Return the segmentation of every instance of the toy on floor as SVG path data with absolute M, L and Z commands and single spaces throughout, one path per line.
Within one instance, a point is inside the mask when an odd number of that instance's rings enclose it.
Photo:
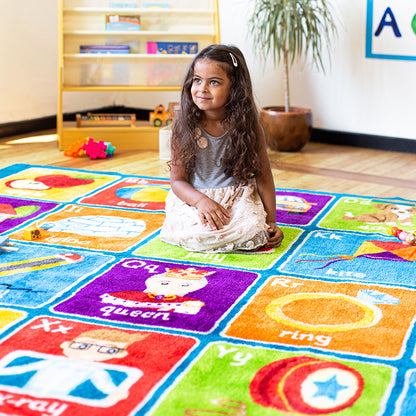
M 42 234 L 40 229 L 37 227 L 30 227 L 32 228 L 28 228 L 24 229 L 24 239 L 30 241 L 38 240 L 42 238 Z
M 9 241 L 9 237 L 4 236 L 0 236 L 0 254 L 2 254 L 2 252 L 7 252 L 18 251 L 19 249 L 20 248 L 14 247 L 15 244 Z
M 110 142 L 99 141 L 95 141 L 91 136 L 82 146 L 85 151 L 85 154 L 89 156 L 91 160 L 92 159 L 103 158 L 111 157 L 114 153 L 115 147 L 111 146 Z
M 70 145 L 70 147 L 66 150 L 64 151 L 64 155 L 68 156 L 73 157 L 83 156 L 85 153 L 83 146 L 86 142 L 87 139 L 82 139 L 84 140 L 80 140 Z
M 107 149 L 105 151 L 107 155 L 107 157 L 109 157 L 113 156 L 115 150 L 115 146 L 112 146 L 111 142 L 104 142 L 107 147 Z
M 115 148 L 110 142 L 99 141 L 95 141 L 94 138 L 88 137 L 71 144 L 70 147 L 64 151 L 65 156 L 75 157 L 87 155 L 90 159 L 105 158 L 113 156 Z
M 416 232 L 408 232 L 401 230 L 396 227 L 388 227 L 387 232 L 389 232 L 387 233 L 396 237 L 408 245 L 416 245 Z

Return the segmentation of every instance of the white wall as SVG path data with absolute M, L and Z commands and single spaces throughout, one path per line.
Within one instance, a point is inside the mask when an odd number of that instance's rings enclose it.
M 325 76 L 312 70 L 295 70 L 292 77 L 299 76 L 293 86 L 293 101 L 314 109 L 316 127 L 335 130 L 416 139 L 416 130 L 414 126 L 416 111 L 416 103 L 412 97 L 416 97 L 416 61 L 365 58 L 366 0 L 337 0 L 337 6 L 343 26 L 340 30 L 338 39 L 335 45 L 331 69 Z
M 415 112 L 416 82 L 415 77 L 416 61 L 365 59 L 366 0 L 334 0 L 342 26 L 334 50 L 332 65 L 325 75 L 316 71 L 309 63 L 295 65 L 291 74 L 292 105 L 313 108 L 315 128 L 415 139 L 416 131 L 414 126 Z M 56 92 L 57 2 L 49 0 L 20 0 L 16 2 L 1 0 L 2 22 L 0 26 L 0 117 L 0 124 L 56 114 Z M 245 55 L 251 72 L 257 99 L 260 106 L 283 104 L 283 99 L 281 71 L 275 68 L 271 61 L 264 65 L 253 50 L 250 38 L 247 34 L 247 20 L 253 0 L 219 0 L 221 35 L 222 43 L 239 45 Z M 123 105 L 141 108 L 152 108 L 158 104 L 177 100 L 180 93 L 174 92 L 159 93 L 145 92 L 141 93 L 108 93 L 86 94 L 72 93 L 65 102 L 64 111 L 68 112 L 100 107 L 106 105 Z
M 291 73 L 291 95 L 292 105 L 312 108 L 314 116 L 314 127 L 342 131 L 412 139 L 416 139 L 416 130 L 415 126 L 416 114 L 416 61 L 408 61 L 365 58 L 366 0 L 332 0 L 340 25 L 338 38 L 334 44 L 331 66 L 327 65 L 327 75 L 318 72 L 310 63 L 298 64 L 293 67 Z M 276 70 L 270 61 L 265 68 L 257 56 L 253 53 L 251 40 L 246 34 L 246 23 L 251 0 L 220 0 L 221 10 L 221 34 L 223 43 L 234 42 L 244 51 L 250 67 L 254 86 L 261 106 L 283 105 L 283 88 L 280 70 Z
M 57 78 L 56 64 L 57 60 L 56 45 L 57 23 L 57 2 L 48 0 L 22 0 L 18 1 L 0 0 L 1 17 L 0 32 L 0 123 L 36 118 L 56 113 L 56 96 Z

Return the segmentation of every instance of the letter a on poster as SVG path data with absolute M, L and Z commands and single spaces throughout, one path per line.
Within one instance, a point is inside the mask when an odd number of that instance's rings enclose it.
M 380 0 L 367 0 L 367 17 L 366 40 L 366 58 L 410 60 L 416 60 L 416 4 L 414 1 Z

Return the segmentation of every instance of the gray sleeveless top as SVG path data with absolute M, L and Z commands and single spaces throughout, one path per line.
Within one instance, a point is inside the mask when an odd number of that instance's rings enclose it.
M 190 176 L 190 182 L 193 187 L 201 189 L 220 188 L 238 184 L 235 178 L 225 175 L 222 165 L 222 160 L 224 155 L 227 150 L 228 138 L 228 132 L 219 137 L 210 136 L 204 129 L 198 129 L 197 134 L 197 142 L 198 144 L 194 171 Z

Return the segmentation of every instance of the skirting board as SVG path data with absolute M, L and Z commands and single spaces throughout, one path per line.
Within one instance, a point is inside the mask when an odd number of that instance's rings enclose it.
M 313 129 L 311 139 L 311 141 L 316 142 L 349 146 L 366 148 L 390 151 L 393 151 L 409 153 L 416 153 L 416 140 L 383 136 L 355 133 L 337 131 L 321 129 Z
M 47 116 L 48 117 L 13 122 L 0 124 L 0 138 L 15 136 L 38 131 L 49 130 L 56 129 L 56 116 Z

